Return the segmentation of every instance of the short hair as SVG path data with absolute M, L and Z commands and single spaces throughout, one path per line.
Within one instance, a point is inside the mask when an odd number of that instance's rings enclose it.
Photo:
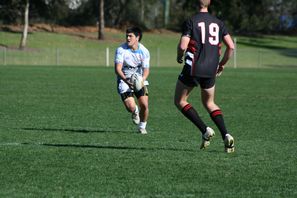
M 131 33 L 133 33 L 136 37 L 139 36 L 139 40 L 137 41 L 141 41 L 142 37 L 142 30 L 138 27 L 129 27 L 128 29 L 127 27 L 126 34 Z
M 200 9 L 201 8 L 209 7 L 209 6 L 211 2 L 211 0 L 199 0 Z

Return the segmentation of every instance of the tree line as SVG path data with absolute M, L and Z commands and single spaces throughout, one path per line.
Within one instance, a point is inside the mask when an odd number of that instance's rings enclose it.
M 197 0 L 27 0 L 0 0 L 0 24 L 23 24 L 26 6 L 26 2 L 30 3 L 28 20 L 30 24 L 39 23 L 44 23 L 68 26 L 98 25 L 101 21 L 101 27 L 109 27 L 120 28 L 129 25 L 138 25 L 147 30 L 152 29 L 165 28 L 173 30 L 179 30 L 182 23 L 186 18 L 197 12 Z M 297 0 L 213 0 L 209 11 L 214 14 L 224 21 L 232 32 L 244 34 L 245 33 L 282 33 L 296 31 L 297 27 Z

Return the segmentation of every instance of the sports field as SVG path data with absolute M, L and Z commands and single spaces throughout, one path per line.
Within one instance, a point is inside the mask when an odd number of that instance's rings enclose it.
M 91 66 L 107 65 L 107 59 L 110 66 L 113 66 L 113 61 L 115 49 L 123 42 L 125 42 L 125 34 L 123 31 L 111 32 L 106 32 L 106 40 L 102 41 L 96 40 L 97 34 L 95 33 L 81 32 L 81 35 L 77 36 L 59 33 L 39 32 L 33 32 L 28 37 L 28 41 L 26 50 L 17 50 L 21 34 L 0 31 L 0 65 L 35 65 L 78 66 L 86 65 Z M 236 42 L 236 52 L 232 58 L 227 64 L 228 67 L 270 68 L 273 67 L 297 67 L 297 50 L 296 46 L 297 40 L 297 36 L 263 35 L 246 37 L 233 35 Z M 180 67 L 175 59 L 176 49 L 177 44 L 180 37 L 180 33 L 170 32 L 157 33 L 145 32 L 142 42 L 150 51 L 151 57 L 151 65 L 159 67 Z M 109 50 L 109 58 L 106 58 L 107 54 L 107 47 Z
M 115 77 L 113 67 L 72 67 L 0 66 L 0 197 L 144 197 L 229 197 L 268 197 L 297 197 L 297 135 L 296 131 L 297 125 L 297 72 L 296 68 L 240 69 L 227 68 L 223 74 L 217 81 L 217 102 L 221 107 L 225 116 L 225 121 L 235 140 L 236 151 L 232 154 L 226 154 L 218 131 L 209 148 L 204 151 L 199 150 L 201 138 L 198 130 L 177 111 L 173 104 L 173 95 L 176 79 L 181 68 L 152 68 L 150 78 L 150 116 L 147 128 L 149 135 L 141 135 L 136 133 L 129 114 L 125 110 L 116 91 Z M 197 90 L 190 99 L 206 122 L 216 130 L 208 115 L 199 102 L 200 95 Z

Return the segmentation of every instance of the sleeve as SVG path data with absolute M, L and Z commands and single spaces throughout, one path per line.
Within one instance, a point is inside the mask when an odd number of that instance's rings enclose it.
M 193 24 L 191 19 L 189 19 L 185 21 L 182 26 L 182 36 L 185 36 L 192 37 L 193 28 Z
M 123 51 L 121 47 L 117 48 L 117 49 L 115 53 L 114 63 L 116 64 L 121 63 L 125 62 L 124 61 Z
M 222 21 L 221 23 L 222 35 L 223 37 L 229 34 L 227 29 L 224 23 Z

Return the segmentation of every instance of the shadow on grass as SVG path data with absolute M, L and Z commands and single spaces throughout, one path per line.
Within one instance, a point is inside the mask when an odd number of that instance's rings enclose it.
M 262 48 L 274 50 L 282 50 L 287 49 L 289 48 L 274 45 L 268 44 L 265 42 L 254 39 L 249 39 L 249 41 L 238 41 L 237 44 L 239 44 L 250 47 L 258 48 Z
M 134 132 L 131 130 L 123 130 L 105 129 L 71 129 L 67 128 L 63 129 L 55 128 L 21 128 L 22 130 L 29 131 L 43 131 L 62 132 L 66 132 L 83 133 L 112 133 L 129 132 Z
M 49 147 L 66 148 L 76 148 L 97 149 L 101 149 L 122 150 L 129 150 L 150 151 L 172 151 L 191 152 L 195 152 L 193 153 L 199 152 L 199 149 L 193 149 L 173 148 L 159 147 L 151 148 L 145 147 L 125 146 L 101 145 L 95 144 L 63 143 L 46 143 L 30 142 L 32 143 L 26 142 L 22 142 L 24 143 L 20 143 L 10 144 L 13 145 L 30 145 L 45 146 Z M 118 133 L 125 133 L 130 132 L 135 133 L 135 131 L 131 130 L 124 130 L 102 129 L 71 129 L 65 128 L 67 129 L 49 128 L 21 128 L 22 130 L 29 131 L 34 131 L 38 132 L 43 131 L 49 132 L 47 131 L 58 132 L 64 132 L 85 133 L 111 133 L 109 132 Z M 217 153 L 217 151 L 212 151 L 208 150 L 207 152 L 213 153 Z M 142 137 L 144 135 L 138 134 Z
M 259 38 L 255 39 L 240 40 L 236 43 L 238 44 L 250 47 L 261 49 L 275 50 L 276 51 L 281 55 L 289 57 L 296 58 L 297 56 L 297 48 L 290 48 L 272 43 L 268 40 L 267 40 Z M 281 40 L 281 38 L 275 39 L 277 38 L 268 38 L 273 40 L 273 39 L 277 40 Z M 284 41 L 288 42 L 292 42 L 290 41 L 284 40 Z
M 197 152 L 197 150 L 188 149 L 172 148 L 164 148 L 166 147 L 158 148 L 159 147 L 153 148 L 142 147 L 126 146 L 119 146 L 105 145 L 101 145 L 93 144 L 95 145 L 89 144 L 84 144 L 58 143 L 20 143 L 20 145 L 34 145 L 50 147 L 65 148 L 81 148 L 98 149 L 102 149 L 121 150 L 131 150 L 150 151 L 173 151 L 192 152 Z
M 297 48 L 295 49 L 290 49 L 280 50 L 280 54 L 284 55 L 285 56 L 296 58 L 297 58 Z
M 265 64 L 264 66 L 270 68 L 278 68 L 278 69 L 280 68 L 285 69 L 283 68 L 290 69 L 297 69 L 297 65 L 280 65 L 282 66 L 278 65 Z

